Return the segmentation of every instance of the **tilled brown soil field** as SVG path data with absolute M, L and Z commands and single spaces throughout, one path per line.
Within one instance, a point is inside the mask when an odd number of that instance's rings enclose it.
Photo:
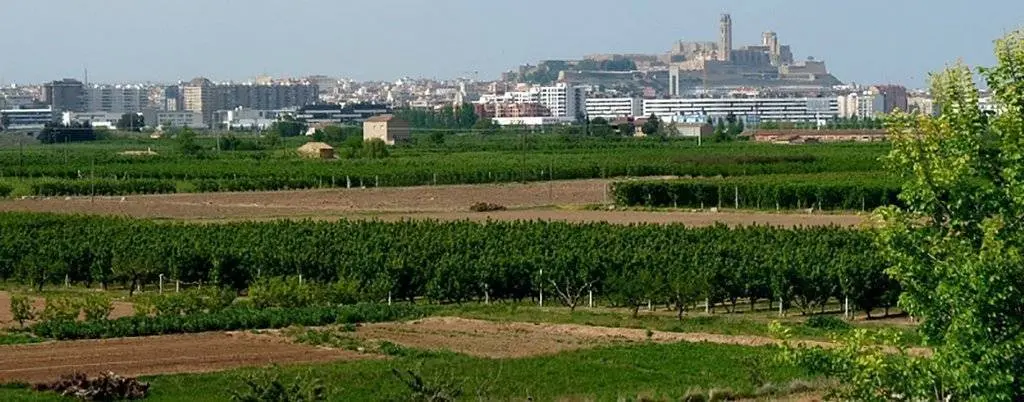
M 645 329 L 615 328 L 565 324 L 538 324 L 518 322 L 496 322 L 449 317 L 435 317 L 404 323 L 371 324 L 357 329 L 356 336 L 366 340 L 384 340 L 412 348 L 435 350 L 447 350 L 481 357 L 496 358 L 517 358 L 548 354 L 620 343 L 630 343 L 651 341 L 659 343 L 702 342 L 751 346 L 762 346 L 775 344 L 779 341 L 766 337 L 693 333 L 653 332 L 649 340 Z M 827 342 L 802 342 L 809 346 L 828 346 Z
M 275 337 L 261 336 L 248 333 L 205 333 L 197 334 L 102 340 L 56 342 L 26 345 L 0 346 L 0 383 L 16 381 L 34 383 L 56 380 L 60 375 L 78 371 L 94 374 L 110 371 L 123 375 L 135 376 L 178 373 L 208 372 L 243 367 L 281 364 L 379 358 L 379 356 L 293 344 Z
M 571 207 L 607 203 L 609 195 L 607 191 L 610 180 L 582 180 L 523 184 L 440 186 L 393 188 L 343 189 L 267 192 L 180 194 L 115 197 L 57 197 L 45 199 L 24 199 L 0 201 L 0 211 L 8 211 L 98 214 L 153 218 L 221 221 L 288 218 L 301 219 L 375 219 L 391 221 L 409 219 L 460 220 L 548 220 L 578 222 L 600 221 L 621 224 L 644 223 L 682 223 L 695 226 L 704 226 L 720 222 L 731 225 L 765 224 L 778 226 L 857 225 L 864 221 L 863 216 L 853 215 L 760 213 L 756 212 L 725 212 L 719 213 L 689 212 L 599 211 L 590 210 L 547 208 L 552 206 Z M 479 202 L 499 204 L 511 210 L 485 213 L 470 212 L 468 207 Z

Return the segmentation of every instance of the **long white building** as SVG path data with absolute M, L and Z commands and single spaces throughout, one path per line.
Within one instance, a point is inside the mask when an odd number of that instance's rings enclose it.
M 609 120 L 622 117 L 639 117 L 643 112 L 643 102 L 637 98 L 587 98 L 585 102 L 586 106 L 586 114 L 588 118 L 593 119 L 599 117 Z
M 648 99 L 643 101 L 643 116 L 655 115 L 662 119 L 671 119 L 677 116 L 705 116 L 715 118 L 727 116 L 731 114 L 738 117 L 751 117 L 761 121 L 813 121 L 831 119 L 839 116 L 839 105 L 838 98 L 692 98 L 670 99 Z

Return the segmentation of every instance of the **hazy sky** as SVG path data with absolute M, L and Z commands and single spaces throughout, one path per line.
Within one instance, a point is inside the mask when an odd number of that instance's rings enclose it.
M 775 30 L 784 44 L 791 44 L 798 60 L 811 56 L 824 60 L 839 79 L 864 83 L 897 82 L 918 87 L 929 73 L 960 57 L 971 65 L 992 63 L 992 40 L 1024 24 L 1024 0 L 513 0 L 50 0 L 28 1 L 0 0 L 0 78 L 4 82 L 33 83 L 65 77 L 80 77 L 87 66 L 91 82 L 187 80 L 200 75 L 216 80 L 244 80 L 263 73 L 278 77 L 320 74 L 364 80 L 392 80 L 403 76 L 451 78 L 479 70 L 481 79 L 489 79 L 517 65 L 555 58 L 577 58 L 589 53 L 665 52 L 675 40 L 716 40 L 718 15 L 725 10 L 733 15 L 735 46 L 759 43 L 761 31 Z

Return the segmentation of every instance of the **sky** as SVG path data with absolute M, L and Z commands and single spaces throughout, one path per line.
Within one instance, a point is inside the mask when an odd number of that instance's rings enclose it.
M 486 0 L 59 0 L 30 1 L 0 0 L 0 83 L 37 83 L 67 77 L 81 78 L 87 68 L 90 82 L 173 82 L 203 76 L 216 81 L 246 80 L 259 75 L 294 77 L 317 74 L 361 80 L 394 80 L 402 77 L 449 78 L 478 75 L 479 79 L 496 79 L 501 72 L 544 59 L 571 59 L 594 53 L 664 53 L 677 40 L 717 40 L 719 14 L 731 12 L 734 23 L 734 45 L 759 44 L 762 31 L 774 30 L 784 44 L 790 44 L 798 61 L 810 56 L 826 61 L 831 72 L 841 80 L 865 84 L 898 83 L 914 87 L 924 86 L 927 74 L 959 59 L 970 65 L 992 65 L 992 41 L 1007 32 L 1024 27 L 1024 1 L 1020 0 L 531 0 L 500 1 Z

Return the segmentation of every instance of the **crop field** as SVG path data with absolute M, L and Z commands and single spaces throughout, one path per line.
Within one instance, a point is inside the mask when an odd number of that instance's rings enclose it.
M 730 225 L 766 224 L 776 226 L 859 225 L 865 218 L 852 212 L 832 214 L 811 214 L 786 211 L 765 214 L 754 211 L 723 210 L 718 213 L 703 211 L 667 211 L 651 212 L 607 209 L 591 210 L 586 207 L 610 203 L 611 180 L 582 180 L 522 184 L 431 186 L 396 188 L 338 189 L 262 192 L 119 196 L 115 197 L 60 197 L 0 200 L 0 211 L 115 215 L 143 218 L 230 221 L 234 220 L 301 219 L 375 219 L 391 221 L 410 219 L 489 221 L 546 220 L 576 222 L 606 222 L 622 224 L 645 223 L 680 223 L 693 226 L 707 226 L 718 222 Z M 470 206 L 483 202 L 506 206 L 506 211 L 470 212 Z
M 279 148 L 256 151 L 216 151 L 206 137 L 200 155 L 181 155 L 169 140 L 141 139 L 0 149 L 0 297 L 0 383 L 45 383 L 76 370 L 138 376 L 152 385 L 151 400 L 224 400 L 253 383 L 323 383 L 328 400 L 414 400 L 417 391 L 406 378 L 459 395 L 453 400 L 613 400 L 643 397 L 670 401 L 699 394 L 736 399 L 816 398 L 827 387 L 818 374 L 781 361 L 768 325 L 776 321 L 804 344 L 830 347 L 829 338 L 857 329 L 894 329 L 914 338 L 915 327 L 894 306 L 900 288 L 886 274 L 864 226 L 869 208 L 891 202 L 891 183 L 877 177 L 886 145 L 771 146 L 741 143 L 698 146 L 692 142 L 580 138 L 536 137 L 448 138 L 444 144 L 422 142 L 394 149 L 385 157 L 313 161 L 300 159 L 289 150 L 300 142 L 288 138 Z M 51 400 L 57 396 L 12 385 L 0 387 L 2 400 Z M 142 147 L 156 151 L 155 157 L 127 157 L 118 152 Z M 279 377 L 253 380 L 252 373 Z
M 878 158 L 886 152 L 886 145 L 864 144 L 783 147 L 760 144 L 712 144 L 700 147 L 689 141 L 567 139 L 540 134 L 516 149 L 514 137 L 481 138 L 469 145 L 418 145 L 395 149 L 385 158 L 354 158 L 329 161 L 300 159 L 293 150 L 298 142 L 279 149 L 259 151 L 210 151 L 199 156 L 179 154 L 170 141 L 141 139 L 113 141 L 104 144 L 39 146 L 0 150 L 0 196 L 8 193 L 14 196 L 120 195 L 127 194 L 179 192 L 261 191 L 291 189 L 416 186 L 444 184 L 474 184 L 648 176 L 733 176 L 835 172 L 872 172 L 882 170 Z M 157 155 L 144 157 L 119 155 L 120 150 L 154 149 Z

